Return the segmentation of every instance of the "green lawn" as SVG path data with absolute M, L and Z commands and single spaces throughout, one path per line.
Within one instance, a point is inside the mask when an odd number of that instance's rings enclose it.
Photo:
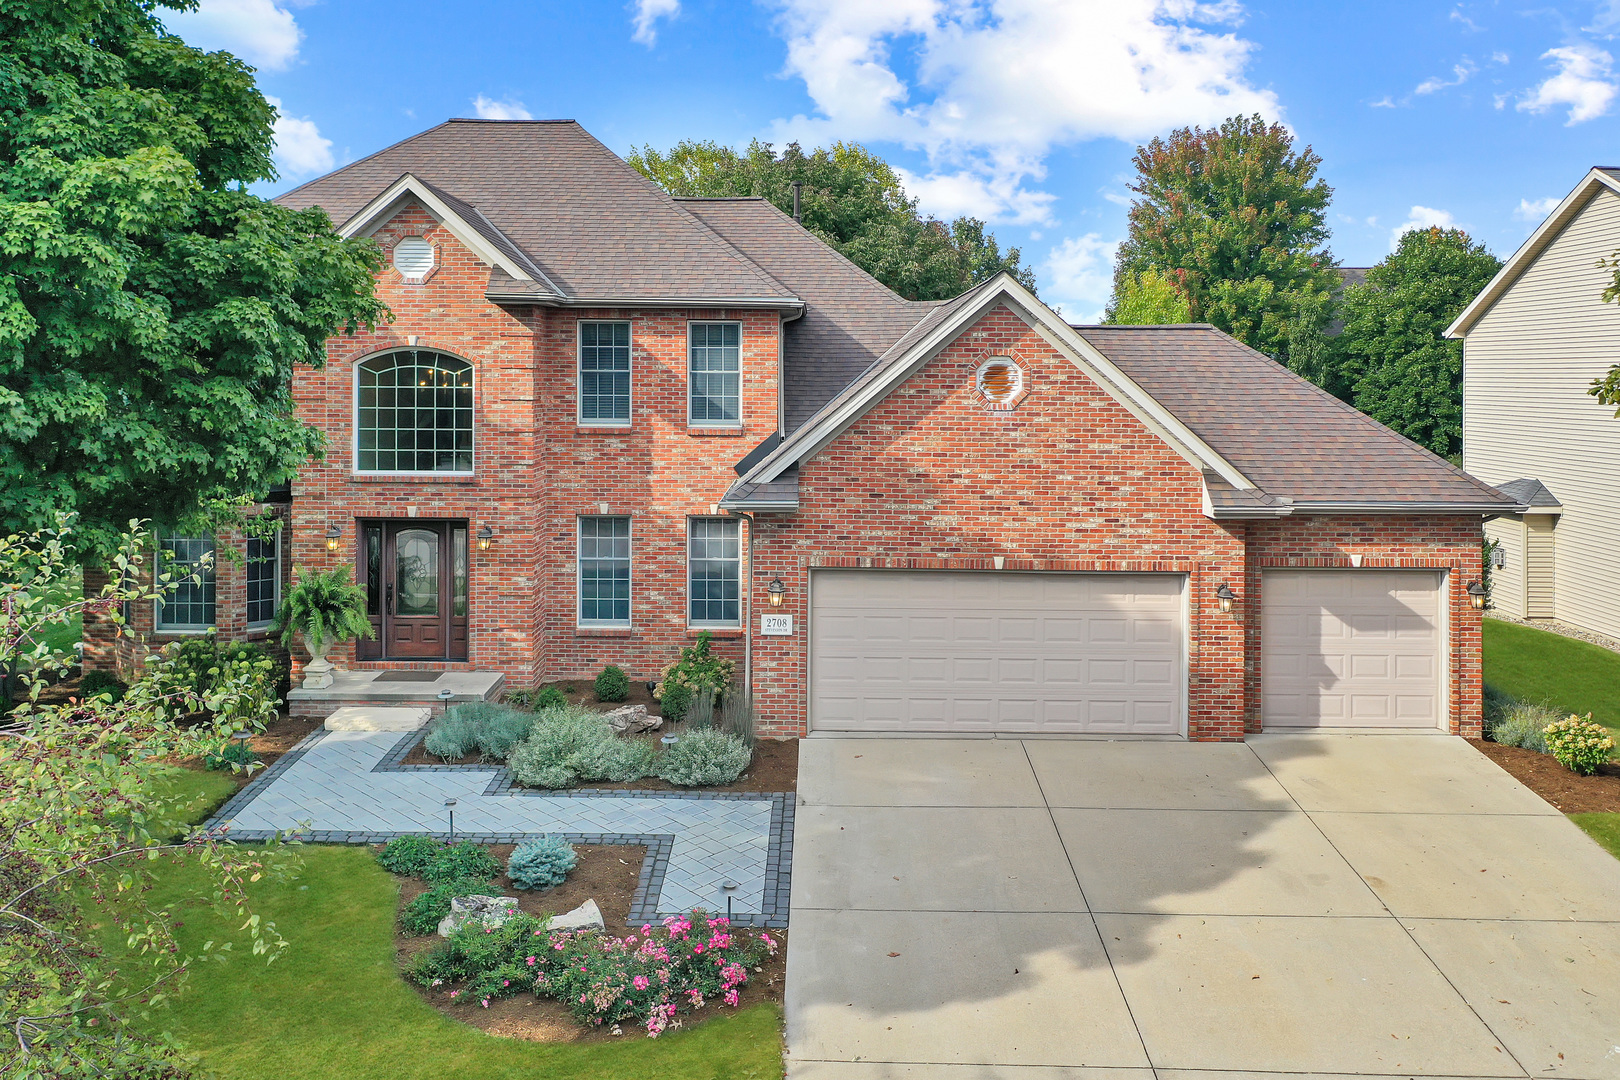
M 303 867 L 297 881 L 257 887 L 255 908 L 276 925 L 291 947 L 272 965 L 243 951 L 226 962 L 202 964 L 170 1008 L 154 1014 L 153 1024 L 176 1034 L 220 1080 L 427 1080 L 519 1076 L 587 1080 L 778 1080 L 782 1075 L 781 1018 L 775 1005 L 759 1005 L 734 1013 L 724 1011 L 694 1029 L 649 1039 L 629 1028 L 622 1040 L 582 1045 L 528 1043 L 492 1037 L 445 1017 L 424 1003 L 395 973 L 393 926 L 398 887 L 365 847 L 308 846 L 298 850 Z M 153 899 L 180 902 L 183 944 L 190 950 L 209 938 L 230 938 L 235 927 L 217 918 L 204 904 L 181 899 L 207 890 L 206 878 L 194 866 L 162 863 Z M 174 778 L 176 797 L 198 808 L 229 793 L 230 781 L 218 774 L 193 773 Z
M 1487 618 L 1483 627 L 1483 658 L 1485 682 L 1519 700 L 1548 704 L 1561 710 L 1582 715 L 1589 713 L 1620 739 L 1620 653 L 1550 632 Z
M 1570 819 L 1610 852 L 1620 859 L 1620 813 L 1584 813 L 1569 815 Z

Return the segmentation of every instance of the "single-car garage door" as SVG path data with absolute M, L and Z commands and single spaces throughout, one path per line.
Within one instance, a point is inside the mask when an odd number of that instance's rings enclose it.
M 1262 714 L 1264 727 L 1422 728 L 1440 726 L 1443 711 L 1441 574 L 1437 571 L 1316 569 L 1262 572 Z
M 993 573 L 819 569 L 812 576 L 811 726 L 817 730 L 941 732 L 1070 733 L 1096 732 L 1174 734 L 1183 731 L 1186 685 L 1183 576 L 1170 574 Z

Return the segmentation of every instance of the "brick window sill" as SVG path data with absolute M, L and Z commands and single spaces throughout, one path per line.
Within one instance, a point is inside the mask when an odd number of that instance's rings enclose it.
M 350 473 L 347 478 L 350 482 L 362 484 L 390 484 L 394 483 L 417 484 L 473 485 L 478 484 L 478 476 L 472 475 L 417 473 L 385 474 L 364 474 Z
M 742 427 L 690 427 L 686 430 L 689 436 L 702 437 L 741 437 L 746 433 Z
M 632 424 L 595 424 L 577 423 L 576 432 L 584 434 L 631 434 L 634 429 Z
M 709 634 L 714 639 L 740 639 L 746 635 L 741 627 L 717 628 L 688 627 L 686 633 L 687 638 L 695 638 L 705 633 Z
M 629 627 L 576 627 L 574 633 L 575 638 L 631 638 L 635 632 Z

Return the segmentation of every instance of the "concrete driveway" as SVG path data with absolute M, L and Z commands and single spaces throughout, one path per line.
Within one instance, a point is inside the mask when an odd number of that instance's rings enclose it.
M 1620 1078 L 1620 862 L 1464 742 L 1441 736 L 1272 736 L 1240 744 L 1026 740 L 809 739 L 802 743 L 786 997 L 789 1080 L 868 1080 L 937 1077 L 953 1080 L 1243 1080 L 1252 1075 Z

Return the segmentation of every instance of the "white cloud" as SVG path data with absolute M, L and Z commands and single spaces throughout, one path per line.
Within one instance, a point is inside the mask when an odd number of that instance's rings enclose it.
M 680 0 L 634 0 L 633 6 L 634 14 L 632 39 L 650 48 L 656 43 L 657 23 L 660 18 L 673 18 L 680 13 Z
M 1540 59 L 1552 60 L 1558 71 L 1516 104 L 1519 110 L 1540 113 L 1556 106 L 1569 106 L 1566 127 L 1605 115 L 1618 90 L 1612 73 L 1613 57 L 1607 52 L 1583 41 L 1572 45 L 1548 50 Z
M 334 165 L 331 140 L 322 137 L 315 122 L 307 118 L 295 118 L 286 114 L 279 98 L 267 96 L 266 100 L 276 109 L 278 114 L 273 126 L 274 156 L 280 172 L 287 178 L 299 178 L 330 171 Z
M 1511 61 L 1508 53 L 1500 51 L 1496 51 L 1491 54 L 1490 60 L 1493 64 L 1507 64 Z
M 187 12 L 165 12 L 162 17 L 166 28 L 194 46 L 210 50 L 226 49 L 256 67 L 273 70 L 284 70 L 297 55 L 303 34 L 290 11 L 273 0 L 202 0 L 196 10 Z
M 1410 208 L 1408 219 L 1391 230 L 1390 250 L 1394 251 L 1398 245 L 1401 237 L 1407 232 L 1434 227 L 1449 229 L 1457 227 L 1453 214 L 1443 210 L 1415 205 Z
M 1095 322 L 1101 319 L 1112 290 L 1113 262 L 1120 241 L 1104 241 L 1094 232 L 1083 236 L 1068 238 L 1051 250 L 1040 268 L 1042 299 L 1070 322 Z
M 1467 32 L 1480 32 L 1484 29 L 1477 24 L 1462 11 L 1462 5 L 1459 4 L 1450 14 L 1450 19 L 1461 24 Z
M 1477 67 L 1465 57 L 1462 62 L 1453 67 L 1454 80 L 1447 80 L 1439 76 L 1432 77 L 1419 84 L 1415 89 L 1415 93 L 1421 95 L 1427 95 L 1449 87 L 1459 86 L 1466 82 L 1470 76 L 1477 71 Z
M 473 102 L 477 118 L 491 120 L 531 120 L 532 116 L 522 102 L 512 99 L 497 101 L 481 93 Z
M 1519 205 L 1513 212 L 1513 216 L 1517 219 L 1539 224 L 1543 220 L 1557 207 L 1562 200 L 1556 196 L 1532 200 L 1521 198 Z
M 947 220 L 963 215 L 1026 224 L 1050 220 L 1049 208 L 1055 197 L 1047 193 L 1027 190 L 1019 185 L 1017 177 L 996 174 L 991 170 L 946 172 L 932 172 L 926 175 L 916 175 L 902 168 L 895 168 L 908 196 L 917 198 L 928 212 Z
M 1378 108 L 1397 108 L 1397 103 L 1388 95 L 1380 100 L 1371 103 L 1369 107 Z
M 1244 73 L 1253 45 L 1232 32 L 1209 27 L 1238 22 L 1244 9 L 1236 2 L 1196 3 L 1191 0 L 1124 0 L 1085 4 L 1062 0 L 773 0 L 779 11 L 778 27 L 787 44 L 787 72 L 803 80 L 818 114 L 777 121 L 773 137 L 819 145 L 838 139 L 897 142 L 925 150 L 929 163 L 923 208 L 940 214 L 930 197 L 977 207 L 990 220 L 1033 222 L 1050 221 L 1050 197 L 1031 186 L 1044 178 L 1043 158 L 1053 146 L 1102 137 L 1133 141 L 1185 124 L 1211 124 L 1233 114 L 1257 112 L 1276 118 L 1281 111 L 1274 93 L 1251 86 Z

